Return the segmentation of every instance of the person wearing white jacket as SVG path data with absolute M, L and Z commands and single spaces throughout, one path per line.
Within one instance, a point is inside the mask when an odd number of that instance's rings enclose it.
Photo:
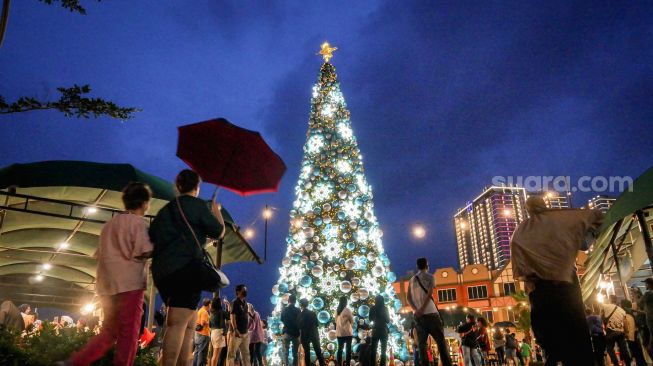
M 343 296 L 340 299 L 336 314 L 336 334 L 338 343 L 337 362 L 336 366 L 343 366 L 342 361 L 342 355 L 343 349 L 346 345 L 346 362 L 344 365 L 349 366 L 351 362 L 353 331 L 353 325 L 354 319 L 352 311 L 347 305 L 347 297 Z

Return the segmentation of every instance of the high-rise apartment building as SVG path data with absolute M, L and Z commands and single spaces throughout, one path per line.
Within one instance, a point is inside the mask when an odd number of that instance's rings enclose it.
M 590 209 L 596 209 L 606 213 L 614 203 L 616 198 L 605 195 L 597 195 L 589 200 L 586 207 Z
M 542 197 L 548 208 L 556 209 L 560 209 L 571 208 L 571 192 L 559 192 L 552 190 L 547 190 L 549 191 L 529 192 L 527 193 L 527 197 L 536 196 Z
M 526 192 L 524 188 L 518 187 L 511 187 L 493 186 L 486 189 L 477 197 L 454 215 L 454 227 L 456 235 L 458 258 L 460 269 L 469 264 L 484 264 L 491 270 L 499 269 L 508 263 L 510 258 L 510 239 L 518 224 L 526 218 L 526 213 L 523 207 L 526 199 Z

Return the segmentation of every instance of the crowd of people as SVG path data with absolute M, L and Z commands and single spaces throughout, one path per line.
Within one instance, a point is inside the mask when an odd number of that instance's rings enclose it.
M 180 195 L 161 209 L 148 228 L 144 218 L 152 196 L 150 188 L 142 183 L 130 183 L 123 192 L 124 213 L 114 216 L 102 229 L 97 254 L 98 263 L 96 289 L 101 301 L 104 318 L 100 327 L 95 324 L 90 328 L 100 330 L 82 349 L 74 353 L 63 365 L 91 365 L 115 345 L 114 364 L 119 365 L 133 364 L 143 327 L 144 301 L 147 273 L 146 259 L 152 258 L 152 277 L 165 305 L 165 311 L 156 313 L 162 326 L 160 364 L 166 366 L 192 364 L 196 366 L 211 365 L 266 366 L 267 326 L 247 298 L 247 287 L 242 284 L 235 287 L 236 297 L 232 302 L 217 298 L 204 300 L 198 310 L 202 289 L 196 282 L 197 267 L 204 254 L 198 243 L 205 243 L 207 238 L 220 239 L 225 231 L 220 204 L 199 199 L 200 178 L 194 171 L 184 170 L 177 176 L 176 187 Z M 464 363 L 468 366 L 489 366 L 492 349 L 499 365 L 529 365 L 531 359 L 545 360 L 547 365 L 583 366 L 604 365 L 607 355 L 613 365 L 630 365 L 633 359 L 638 366 L 646 365 L 644 352 L 653 353 L 653 279 L 647 278 L 645 294 L 634 287 L 629 295 L 633 302 L 611 296 L 606 304 L 586 309 L 581 296 L 575 264 L 577 251 L 588 249 L 603 217 L 595 210 L 549 210 L 541 198 L 531 197 L 525 202 L 529 217 L 518 226 L 511 241 L 512 264 L 515 278 L 524 281 L 530 302 L 532 327 L 538 345 L 532 347 L 530 337 L 518 341 L 514 333 L 498 330 L 489 337 L 487 320 L 469 315 L 466 322 L 458 327 Z M 446 366 L 452 366 L 449 344 L 445 338 L 443 320 L 433 296 L 435 283 L 426 258 L 418 258 L 417 272 L 409 281 L 407 296 L 414 320 L 410 335 L 415 342 L 415 365 L 426 366 L 434 362 Z M 292 294 L 281 313 L 283 332 L 280 339 L 283 347 L 282 362 L 283 366 L 311 365 L 311 349 L 319 366 L 326 366 L 319 339 L 317 315 L 309 308 L 307 299 L 297 299 Z M 386 366 L 390 317 L 382 296 L 378 295 L 370 311 L 371 330 L 364 323 L 358 326 L 370 336 L 362 340 L 356 359 L 364 366 Z M 337 341 L 336 366 L 351 365 L 355 317 L 346 297 L 341 297 L 335 315 Z M 27 304 L 16 307 L 11 301 L 0 304 L 0 325 L 22 330 L 29 329 L 38 319 Z M 437 345 L 438 357 L 436 361 L 428 346 L 431 341 Z M 66 328 L 70 325 L 58 320 L 57 325 Z M 77 327 L 91 327 L 80 323 Z

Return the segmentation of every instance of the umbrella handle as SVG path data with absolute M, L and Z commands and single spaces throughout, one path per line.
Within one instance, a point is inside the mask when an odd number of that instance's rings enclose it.
M 218 192 L 220 188 L 219 186 L 216 186 L 215 190 L 212 196 L 211 200 L 213 203 L 216 199 L 218 194 Z

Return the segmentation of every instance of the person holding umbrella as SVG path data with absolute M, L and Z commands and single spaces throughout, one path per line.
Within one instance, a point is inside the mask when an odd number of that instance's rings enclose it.
M 152 268 L 154 282 L 164 302 L 168 308 L 166 331 L 164 335 L 162 347 L 162 365 L 167 366 L 189 363 L 192 353 L 192 346 L 195 330 L 196 314 L 195 309 L 200 299 L 202 288 L 198 282 L 199 272 L 198 262 L 204 255 L 202 249 L 207 237 L 218 239 L 224 237 L 225 229 L 220 204 L 213 202 L 210 211 L 206 202 L 198 198 L 201 180 L 198 174 L 190 170 L 182 170 L 176 178 L 176 187 L 180 195 L 161 209 L 150 226 L 150 237 L 154 246 Z

